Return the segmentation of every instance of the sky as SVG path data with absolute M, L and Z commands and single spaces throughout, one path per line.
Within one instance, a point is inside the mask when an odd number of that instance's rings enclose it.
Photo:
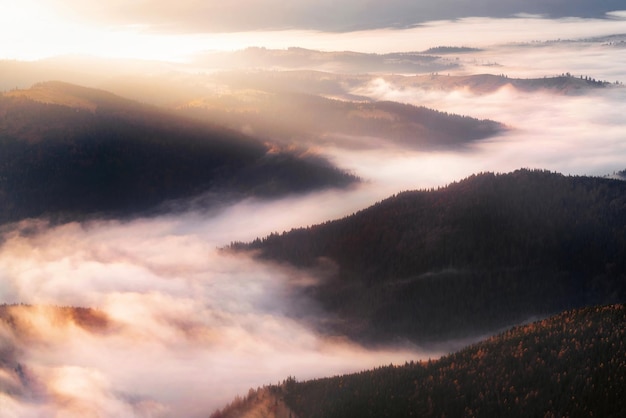
M 468 33 L 472 34 L 472 43 L 493 42 L 492 33 L 505 26 L 507 30 L 499 42 L 566 37 L 594 36 L 625 31 L 622 1 L 616 0 L 539 1 L 487 0 L 472 2 L 461 0 L 417 1 L 407 0 L 346 1 L 306 0 L 285 3 L 277 0 L 256 0 L 212 1 L 184 0 L 173 2 L 165 0 L 126 1 L 60 0 L 0 0 L 0 43 L 2 47 L 0 58 L 31 60 L 66 54 L 89 54 L 98 56 L 179 61 L 189 59 L 193 54 L 209 50 L 231 50 L 254 46 L 281 48 L 296 46 L 327 50 L 351 50 L 367 52 L 384 52 L 392 46 L 396 50 L 417 50 L 437 44 L 467 43 Z M 449 28 L 450 20 L 456 23 L 454 31 Z

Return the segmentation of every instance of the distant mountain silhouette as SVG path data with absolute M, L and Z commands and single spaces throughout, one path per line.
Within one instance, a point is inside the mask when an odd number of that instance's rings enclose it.
M 483 50 L 479 48 L 466 47 L 444 46 L 439 46 L 435 47 L 432 47 L 422 52 L 425 54 L 456 54 L 463 53 L 480 52 Z
M 435 361 L 406 363 L 402 366 L 386 366 L 359 373 L 301 382 L 289 377 L 280 385 L 271 385 L 258 390 L 251 390 L 246 397 L 232 402 L 230 406 L 213 414 L 211 418 L 235 418 L 249 416 L 249 412 L 256 410 L 271 396 L 276 404 L 285 405 L 278 412 L 287 411 L 296 418 L 397 417 L 473 417 L 588 416 L 619 417 L 626 409 L 626 339 L 623 332 L 626 327 L 626 305 L 614 305 L 588 308 L 565 312 L 545 320 L 518 327 Z M 269 412 L 265 417 L 278 418 L 281 414 Z
M 234 250 L 252 250 L 259 258 L 291 264 L 300 268 L 313 270 L 321 281 L 307 291 L 338 319 L 325 332 L 344 334 L 364 343 L 379 344 L 409 340 L 419 344 L 491 332 L 534 316 L 543 316 L 571 308 L 594 304 L 626 301 L 626 185 L 623 181 L 588 177 L 568 177 L 550 172 L 521 170 L 508 174 L 479 174 L 437 190 L 403 192 L 346 218 L 259 239 L 247 244 L 233 243 Z
M 439 74 L 408 76 L 391 76 L 385 77 L 400 86 L 430 90 L 439 90 L 450 91 L 460 89 L 466 89 L 476 94 L 485 94 L 492 93 L 506 86 L 510 86 L 520 91 L 529 92 L 543 91 L 560 94 L 578 94 L 595 89 L 605 88 L 613 85 L 607 81 L 595 79 L 589 76 L 573 76 L 567 73 L 559 76 L 538 78 L 511 78 L 504 74 L 497 75 L 493 74 L 478 74 L 463 76 L 445 75 Z
M 282 49 L 271 49 L 260 47 L 252 47 L 242 50 L 227 52 L 209 52 L 199 61 L 218 68 L 247 69 L 266 68 L 295 69 L 318 69 L 331 68 L 335 71 L 343 73 L 352 72 L 360 73 L 377 72 L 402 73 L 427 73 L 457 69 L 460 64 L 447 60 L 443 60 L 436 56 L 415 52 L 396 52 L 383 54 L 348 51 L 324 51 L 293 47 Z
M 344 187 L 358 179 L 333 167 L 322 159 L 273 150 L 258 140 L 221 127 L 188 119 L 105 92 L 58 82 L 40 83 L 29 90 L 8 92 L 0 98 L 0 222 L 40 216 L 79 218 L 86 216 L 124 216 L 151 210 L 164 202 L 210 192 L 221 198 L 249 196 L 269 197 L 329 187 Z

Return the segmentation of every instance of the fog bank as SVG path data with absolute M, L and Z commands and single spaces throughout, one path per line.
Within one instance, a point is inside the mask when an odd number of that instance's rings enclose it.
M 204 416 L 252 387 L 275 382 L 291 375 L 306 379 L 359 370 L 384 364 L 440 355 L 415 348 L 369 351 L 341 338 L 318 335 L 313 329 L 323 326 L 325 314 L 299 291 L 317 279 L 292 270 L 258 263 L 246 256 L 224 253 L 216 248 L 231 240 L 231 230 L 242 226 L 238 219 L 254 218 L 255 212 L 280 214 L 295 208 L 287 202 L 268 205 L 247 203 L 212 218 L 195 214 L 120 222 L 96 222 L 84 225 L 73 223 L 51 228 L 41 221 L 26 221 L 6 232 L 0 250 L 1 302 L 34 304 L 10 308 L 22 327 L 0 322 L 0 345 L 16 354 L 8 362 L 9 378 L 16 380 L 13 370 L 19 365 L 30 378 L 14 384 L 21 388 L 22 396 L 0 395 L 0 405 L 12 416 L 90 416 Z M 106 327 L 89 330 L 57 314 L 50 305 L 95 307 L 108 319 Z M 239 236 L 250 239 L 253 230 Z

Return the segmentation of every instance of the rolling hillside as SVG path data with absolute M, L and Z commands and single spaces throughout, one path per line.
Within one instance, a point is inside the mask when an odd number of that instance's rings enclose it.
M 337 318 L 324 332 L 345 334 L 356 340 L 374 345 L 409 340 L 420 344 L 492 332 L 535 316 L 543 316 L 567 309 L 594 304 L 623 302 L 626 298 L 626 185 L 623 181 L 586 177 L 570 177 L 543 171 L 520 170 L 509 174 L 479 174 L 437 190 L 414 191 L 401 193 L 346 218 L 314 226 L 271 235 L 248 244 L 233 243 L 232 250 L 253 251 L 256 257 L 311 270 L 320 280 L 306 291 Z
M 191 120 L 101 91 L 58 82 L 47 82 L 23 91 L 11 91 L 0 98 L 0 222 L 13 221 L 29 217 L 48 216 L 74 219 L 89 216 L 125 216 L 152 210 L 165 202 L 212 192 L 216 200 L 252 196 L 269 197 L 329 187 L 343 187 L 355 182 L 356 178 L 340 171 L 321 159 L 272 150 L 269 146 L 255 139 L 218 126 Z M 205 203 L 212 204 L 211 199 L 205 199 Z

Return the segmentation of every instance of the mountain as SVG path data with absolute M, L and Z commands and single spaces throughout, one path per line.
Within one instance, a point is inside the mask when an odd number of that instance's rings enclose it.
M 519 170 L 508 174 L 482 173 L 440 189 L 404 192 L 343 219 L 272 235 L 249 243 L 234 243 L 230 248 L 237 251 L 251 251 L 256 257 L 312 271 L 320 280 L 306 291 L 337 318 L 322 331 L 342 334 L 369 345 L 408 341 L 422 344 L 454 338 L 482 335 L 528 319 L 582 306 L 626 301 L 626 185 L 623 181 L 589 177 L 570 177 L 538 170 Z
M 314 95 L 271 90 L 271 86 L 265 86 L 270 91 L 252 90 L 243 90 L 211 97 L 207 96 L 181 107 L 181 112 L 199 118 L 219 121 L 234 129 L 247 129 L 258 135 L 289 144 L 317 145 L 330 143 L 346 148 L 372 148 L 381 146 L 391 146 L 421 150 L 460 149 L 473 143 L 496 135 L 507 129 L 503 124 L 490 120 L 483 120 L 390 101 L 364 101 L 340 100 Z M 286 113 L 293 117 L 285 118 Z
M 329 187 L 345 187 L 358 179 L 335 168 L 320 158 L 278 151 L 274 147 L 228 129 L 178 116 L 172 113 L 125 99 L 107 92 L 59 82 L 40 83 L 29 90 L 11 91 L 0 97 L 0 222 L 14 221 L 28 217 L 49 216 L 70 218 L 100 215 L 126 216 L 151 210 L 166 202 L 212 192 L 217 199 L 247 196 L 269 197 Z
M 281 384 L 249 392 L 248 396 L 213 414 L 213 418 L 244 417 L 270 395 L 297 418 L 332 417 L 431 417 L 454 416 L 480 417 L 561 416 L 588 416 L 619 417 L 626 409 L 626 337 L 626 305 L 614 305 L 587 308 L 565 312 L 547 319 L 511 329 L 501 334 L 435 361 L 406 363 L 402 366 L 388 366 L 359 373 L 302 382 L 289 378 Z M 265 417 L 279 417 L 279 414 L 266 414 Z

